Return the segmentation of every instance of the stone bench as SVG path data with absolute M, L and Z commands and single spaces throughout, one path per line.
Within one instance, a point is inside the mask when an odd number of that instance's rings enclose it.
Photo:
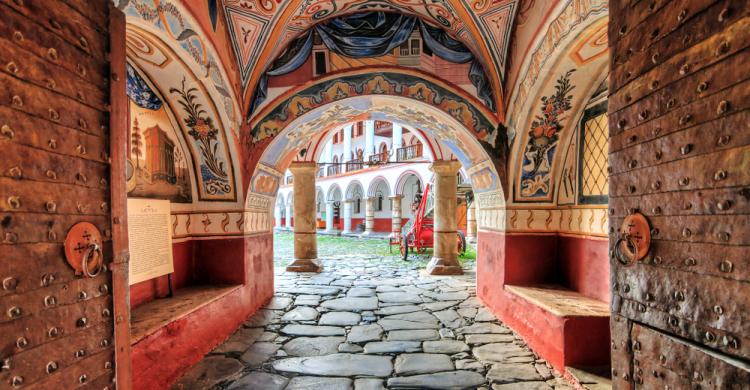
M 585 367 L 605 365 L 609 362 L 610 337 L 609 326 L 610 309 L 607 303 L 593 299 L 571 289 L 557 285 L 532 285 L 528 286 L 504 285 L 505 290 L 511 295 L 514 302 L 524 308 L 526 325 L 535 332 L 534 338 L 537 342 L 535 348 L 554 365 L 559 368 L 572 366 L 577 367 Z

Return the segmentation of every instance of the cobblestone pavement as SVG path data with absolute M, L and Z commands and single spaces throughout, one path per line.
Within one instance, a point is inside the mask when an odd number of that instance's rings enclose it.
M 276 293 L 273 299 L 226 341 L 190 370 L 174 387 L 186 389 L 261 389 L 265 390 L 418 388 L 423 389 L 538 389 L 569 388 L 568 383 L 554 374 L 547 363 L 535 357 L 522 341 L 492 315 L 475 296 L 475 275 L 469 268 L 464 276 L 434 277 L 423 274 L 414 264 L 374 255 L 366 256 L 341 253 L 323 259 L 325 270 L 319 274 L 295 274 L 276 268 Z

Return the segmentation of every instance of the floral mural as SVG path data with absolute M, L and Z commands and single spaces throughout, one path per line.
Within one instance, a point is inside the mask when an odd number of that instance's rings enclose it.
M 232 187 L 226 169 L 226 164 L 220 156 L 218 135 L 218 130 L 215 126 L 212 119 L 198 102 L 197 88 L 193 87 L 187 88 L 184 77 L 180 88 L 170 88 L 170 93 L 175 94 L 179 97 L 178 101 L 186 114 L 183 120 L 188 129 L 188 134 L 196 144 L 200 154 L 200 175 L 205 189 L 209 195 L 223 195 L 232 193 Z
M 143 77 L 131 65 L 127 63 L 127 92 L 130 102 L 129 152 L 126 172 L 128 195 L 132 197 L 164 199 L 179 203 L 192 203 L 190 172 L 188 167 L 190 155 L 186 153 L 178 137 L 177 126 L 172 123 L 161 98 L 150 87 Z
M 551 95 L 541 97 L 541 113 L 535 116 L 529 131 L 529 140 L 524 150 L 521 177 L 521 196 L 527 198 L 545 197 L 550 194 L 551 186 L 550 168 L 555 154 L 566 113 L 572 108 L 572 96 L 571 92 L 574 88 L 570 80 L 571 75 L 576 69 L 571 69 L 559 77 L 555 86 L 555 92 Z

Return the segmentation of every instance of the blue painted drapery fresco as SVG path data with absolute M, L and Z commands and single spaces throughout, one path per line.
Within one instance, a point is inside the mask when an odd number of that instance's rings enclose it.
M 329 50 L 337 54 L 355 58 L 376 57 L 385 55 L 406 42 L 413 30 L 418 27 L 425 43 L 434 54 L 447 61 L 457 63 L 471 62 L 469 78 L 476 88 L 478 95 L 491 110 L 495 110 L 491 87 L 482 66 L 463 44 L 453 39 L 443 30 L 428 25 L 414 17 L 384 12 L 367 12 L 333 19 L 316 26 L 301 37 L 292 42 L 288 49 L 272 64 L 271 69 L 261 76 L 250 111 L 250 115 L 267 98 L 268 76 L 278 76 L 292 72 L 303 65 L 311 53 L 313 44 L 313 35 L 317 33 Z
M 129 63 L 126 63 L 127 79 L 127 94 L 132 101 L 140 107 L 152 110 L 157 110 L 161 108 L 162 104 L 161 100 L 151 89 L 145 81 Z

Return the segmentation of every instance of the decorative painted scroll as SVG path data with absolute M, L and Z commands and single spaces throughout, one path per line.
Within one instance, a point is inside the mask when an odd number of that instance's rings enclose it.
M 391 95 L 411 98 L 438 108 L 457 120 L 474 133 L 477 139 L 492 143 L 496 130 L 496 125 L 490 113 L 480 110 L 481 103 L 469 100 L 459 94 L 415 71 L 389 71 L 374 72 L 370 70 L 362 70 L 345 74 L 341 74 L 318 81 L 266 108 L 253 121 L 252 137 L 253 143 L 275 136 L 290 123 L 311 110 L 342 99 L 366 95 Z
M 522 197 L 527 198 L 544 197 L 548 196 L 552 187 L 550 171 L 559 140 L 559 133 L 563 128 L 564 116 L 572 107 L 571 102 L 573 97 L 570 93 L 574 88 L 570 81 L 570 76 L 576 70 L 572 69 L 560 76 L 555 86 L 555 94 L 541 97 L 541 113 L 532 121 L 529 133 L 529 139 L 523 151 L 522 167 L 520 181 L 520 193 Z

